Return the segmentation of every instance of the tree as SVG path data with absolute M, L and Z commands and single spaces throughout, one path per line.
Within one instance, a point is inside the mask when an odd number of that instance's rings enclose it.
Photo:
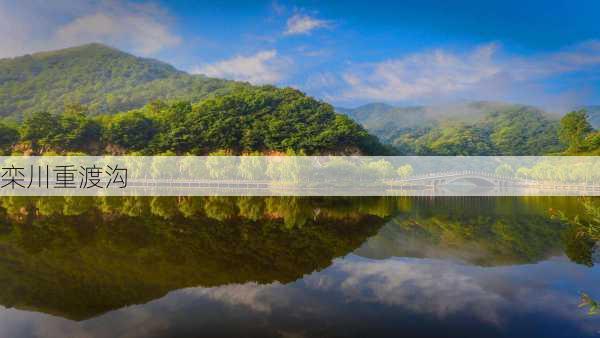
M 0 154 L 5 154 L 10 152 L 10 148 L 19 141 L 19 135 L 18 131 L 14 128 L 5 124 L 0 122 Z
M 104 138 L 109 143 L 131 150 L 141 150 L 147 148 L 157 131 L 155 124 L 152 120 L 148 118 L 138 111 L 132 111 L 134 112 L 120 114 L 112 118 L 105 130 Z
M 406 178 L 413 174 L 413 168 L 410 164 L 406 164 L 399 167 L 398 168 L 396 171 L 396 172 L 400 178 Z
M 37 113 L 33 113 L 24 120 L 20 130 L 21 140 L 24 141 L 30 142 L 31 147 L 34 151 L 38 151 L 38 148 L 42 152 L 61 145 L 61 141 L 58 136 L 60 133 L 60 123 L 57 116 L 46 112 L 39 112 Z
M 507 163 L 504 163 L 500 165 L 495 169 L 495 174 L 501 176 L 512 176 L 515 174 L 511 165 Z
M 87 117 L 83 111 L 67 111 L 59 117 L 60 130 L 58 134 L 58 138 L 64 148 L 71 150 L 89 150 L 91 144 L 99 142 L 101 133 L 101 127 L 99 123 Z
M 559 135 L 560 140 L 568 146 L 567 151 L 573 153 L 579 152 L 585 149 L 585 139 L 589 133 L 593 130 L 587 119 L 587 114 L 585 110 L 581 110 L 577 111 L 574 111 L 567 114 L 560 120 Z

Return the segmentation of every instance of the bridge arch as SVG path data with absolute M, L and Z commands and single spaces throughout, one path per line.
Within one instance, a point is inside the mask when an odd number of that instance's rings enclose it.
M 441 185 L 447 185 L 459 182 L 467 182 L 473 184 L 477 186 L 484 187 L 499 186 L 502 184 L 498 180 L 481 176 L 464 175 L 456 177 L 450 178 L 444 181 Z

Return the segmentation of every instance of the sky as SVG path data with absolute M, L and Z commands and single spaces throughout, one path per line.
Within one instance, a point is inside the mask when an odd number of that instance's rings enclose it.
M 188 72 L 261 84 L 295 87 L 313 96 L 339 106 L 351 107 L 370 102 L 383 102 L 400 105 L 429 104 L 475 100 L 507 101 L 535 105 L 554 111 L 559 111 L 581 105 L 600 104 L 600 1 L 554 1 L 546 0 L 511 1 L 286 1 L 282 0 L 220 1 L 48 0 L 0 0 L 0 58 L 17 56 L 38 51 L 57 49 L 92 42 L 104 43 L 136 55 L 160 59 Z

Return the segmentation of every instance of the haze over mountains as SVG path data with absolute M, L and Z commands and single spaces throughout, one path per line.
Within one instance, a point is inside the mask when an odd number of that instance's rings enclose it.
M 443 105 L 398 107 L 383 103 L 372 103 L 353 108 L 335 108 L 338 112 L 346 114 L 360 123 L 369 131 L 379 137 L 382 142 L 391 144 L 403 154 L 420 155 L 494 155 L 532 155 L 559 152 L 562 147 L 557 136 L 560 114 L 546 112 L 536 107 L 502 102 L 473 101 Z M 600 106 L 577 107 L 576 109 L 586 109 L 590 123 L 597 129 L 600 124 Z
M 479 118 L 490 112 L 499 111 L 504 111 L 512 109 L 522 109 L 541 112 L 551 118 L 558 119 L 562 114 L 555 112 L 546 112 L 539 108 L 532 106 L 495 101 L 466 101 L 466 102 L 446 104 L 431 105 L 397 106 L 380 102 L 364 104 L 355 108 L 351 108 L 335 107 L 338 112 L 346 114 L 360 122 L 368 128 L 375 130 L 382 130 L 391 127 L 397 128 L 402 127 L 412 127 L 419 126 L 436 121 L 450 120 L 461 121 L 467 121 L 474 118 Z M 573 107 L 573 110 L 578 109 L 585 109 L 590 117 L 590 121 L 595 128 L 600 127 L 600 106 L 583 106 Z

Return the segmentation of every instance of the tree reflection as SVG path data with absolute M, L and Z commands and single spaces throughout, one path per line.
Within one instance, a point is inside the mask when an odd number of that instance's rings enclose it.
M 232 197 L 142 197 L 104 198 L 69 197 L 27 198 L 10 197 L 1 199 L 0 248 L 3 252 L 0 270 L 3 287 L 0 291 L 0 305 L 31 309 L 79 320 L 131 304 L 145 302 L 162 296 L 172 290 L 194 286 L 211 286 L 252 281 L 262 283 L 278 282 L 289 283 L 309 273 L 329 266 L 333 258 L 346 255 L 375 233 L 386 219 L 369 212 L 369 208 L 377 209 L 378 199 L 340 199 L 347 208 L 363 211 L 349 214 L 330 211 L 336 207 L 329 199 Z

